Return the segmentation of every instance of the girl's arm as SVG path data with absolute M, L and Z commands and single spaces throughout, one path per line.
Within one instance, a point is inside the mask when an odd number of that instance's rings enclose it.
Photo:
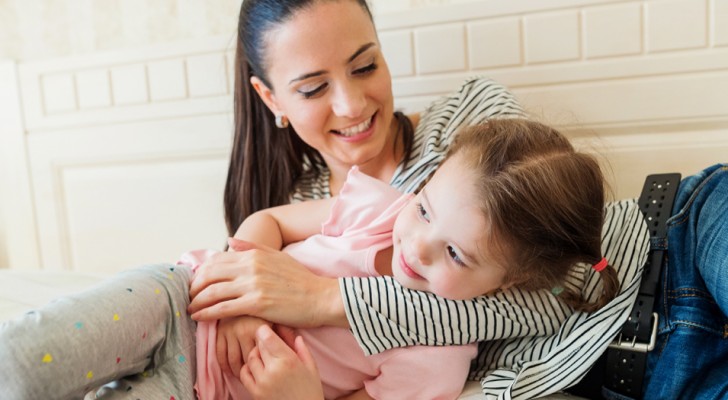
M 291 243 L 298 242 L 321 232 L 321 226 L 328 218 L 335 198 L 329 198 L 279 206 L 259 211 L 246 218 L 235 234 L 235 238 L 278 250 Z

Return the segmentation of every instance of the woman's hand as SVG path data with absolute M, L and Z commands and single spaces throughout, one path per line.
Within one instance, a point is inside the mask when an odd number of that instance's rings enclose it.
M 255 399 L 322 400 L 324 397 L 319 374 L 314 360 L 301 336 L 294 336 L 293 332 L 284 328 L 278 330 L 278 336 L 269 326 L 265 325 L 259 328 L 256 333 L 256 346 L 248 357 L 247 361 L 240 371 L 241 382 Z
M 194 320 L 212 320 L 243 315 L 255 316 L 279 324 L 297 327 L 315 327 L 323 325 L 349 327 L 337 279 L 321 277 L 314 274 L 287 254 L 280 251 L 267 248 L 257 248 L 252 250 L 220 253 L 210 258 L 198 271 L 193 280 L 190 289 L 191 303 L 188 310 Z
M 271 325 L 269 322 L 255 317 L 247 316 L 219 319 L 217 326 L 216 352 L 219 364 L 221 368 L 239 378 L 239 374 L 243 365 L 247 362 L 248 356 L 255 346 L 255 334 L 259 327 L 263 325 Z

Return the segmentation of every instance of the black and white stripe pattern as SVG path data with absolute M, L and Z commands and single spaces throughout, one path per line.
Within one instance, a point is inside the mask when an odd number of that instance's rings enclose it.
M 367 354 L 375 354 L 388 349 L 412 345 L 441 345 L 480 342 L 479 355 L 471 367 L 471 379 L 479 379 L 486 397 L 504 399 L 533 398 L 562 390 L 578 381 L 603 351 L 626 319 L 637 294 L 642 267 L 647 257 L 649 238 L 642 214 L 633 200 L 608 204 L 602 239 L 603 254 L 618 271 L 622 288 L 618 297 L 600 311 L 591 314 L 575 313 L 547 291 L 527 292 L 512 290 L 470 301 L 452 301 L 427 293 L 405 289 L 391 278 L 340 278 L 346 312 L 356 339 Z M 412 158 L 398 168 L 392 180 L 392 185 L 405 192 L 415 191 L 434 171 L 441 162 L 458 128 L 482 122 L 490 118 L 524 117 L 523 112 L 513 96 L 502 86 L 488 79 L 476 78 L 467 81 L 459 90 L 432 103 L 422 115 L 416 131 Z M 567 285 L 579 289 L 591 301 L 601 289 L 601 282 L 590 267 L 574 266 Z M 317 177 L 306 175 L 299 183 L 293 201 L 330 197 L 326 173 Z

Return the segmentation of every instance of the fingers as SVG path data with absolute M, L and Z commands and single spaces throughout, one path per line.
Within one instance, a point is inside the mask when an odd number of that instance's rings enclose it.
M 274 331 L 286 344 L 286 345 L 292 349 L 294 348 L 294 341 L 297 336 L 295 332 L 292 328 L 282 325 L 275 325 Z
M 194 299 L 202 290 L 211 285 L 220 282 L 232 280 L 236 275 L 234 269 L 241 253 L 218 253 L 213 256 L 200 267 L 195 274 L 190 285 L 190 298 Z
M 242 357 L 241 353 L 242 351 L 240 342 L 235 337 L 231 337 L 228 341 L 227 350 L 227 356 L 229 368 L 229 372 L 230 372 L 237 377 L 243 365 L 242 361 Z
M 259 350 L 261 359 L 264 365 L 267 365 L 273 362 L 276 358 L 280 358 L 288 356 L 295 356 L 291 348 L 267 325 L 262 325 L 256 332 L 257 349 Z
M 255 385 L 255 378 L 250 371 L 250 366 L 246 363 L 240 370 L 240 380 L 248 391 L 249 392 L 253 392 L 253 388 Z
M 250 263 L 251 258 L 258 249 L 251 252 L 224 252 L 218 253 L 210 257 L 197 271 L 194 276 L 190 286 L 190 297 L 194 299 L 206 287 L 219 282 L 231 281 L 241 273 Z
M 258 248 L 256 244 L 252 242 L 246 241 L 232 237 L 230 237 L 227 241 L 230 250 L 235 251 L 244 251 Z
M 218 362 L 220 366 L 223 371 L 230 371 L 230 367 L 228 361 L 227 341 L 225 335 L 222 334 L 219 327 L 220 325 L 218 324 L 217 336 L 216 345 L 216 354 Z
M 236 251 L 244 251 L 257 249 L 258 250 L 264 250 L 281 251 L 271 247 L 256 243 L 243 240 L 236 238 L 232 237 L 229 238 L 227 243 L 231 250 Z
M 189 313 L 193 314 L 201 309 L 223 302 L 236 299 L 241 289 L 244 293 L 244 289 L 239 288 L 240 283 L 230 282 L 224 282 L 220 283 L 216 283 L 206 288 L 193 299 L 187 309 Z
M 256 381 L 250 370 L 249 364 L 244 364 L 240 371 L 240 379 L 242 383 L 249 392 L 253 393 L 256 391 L 254 390 L 256 383 Z
M 262 376 L 265 369 L 265 365 L 263 361 L 258 347 L 254 347 L 248 356 L 248 362 L 244 365 L 248 366 L 248 367 L 253 378 Z
M 253 348 L 253 349 L 248 356 L 248 362 L 240 369 L 240 381 L 254 398 L 261 398 L 259 391 L 259 387 L 267 377 L 265 367 L 262 362 L 257 348 Z M 272 398 L 269 395 L 268 398 Z
M 191 314 L 191 318 L 196 321 L 212 321 L 227 318 L 245 315 L 255 315 L 255 310 L 257 310 L 253 301 L 249 300 L 248 296 L 244 296 L 238 298 L 221 302 L 205 307 L 196 307 L 200 310 L 188 309 Z
M 295 339 L 293 348 L 300 359 L 307 368 L 311 371 L 313 371 L 318 374 L 317 366 L 315 360 L 306 344 L 305 343 L 303 337 L 297 336 Z

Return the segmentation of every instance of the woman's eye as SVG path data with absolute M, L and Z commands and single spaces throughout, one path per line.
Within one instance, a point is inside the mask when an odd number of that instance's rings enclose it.
M 457 253 L 455 249 L 451 246 L 447 247 L 448 254 L 453 260 L 455 263 L 461 266 L 465 266 L 464 262 Z
M 377 69 L 378 67 L 376 63 L 372 63 L 364 67 L 354 70 L 354 74 L 359 74 L 357 75 L 366 74 L 373 71 Z
M 428 212 L 426 211 L 421 203 L 417 203 L 416 205 L 419 216 L 427 222 L 431 221 L 430 220 L 430 218 Z
M 327 84 L 322 84 L 318 86 L 309 90 L 303 89 L 304 88 L 296 90 L 303 96 L 303 97 L 307 99 L 311 98 L 315 96 L 325 89 L 327 86 Z

